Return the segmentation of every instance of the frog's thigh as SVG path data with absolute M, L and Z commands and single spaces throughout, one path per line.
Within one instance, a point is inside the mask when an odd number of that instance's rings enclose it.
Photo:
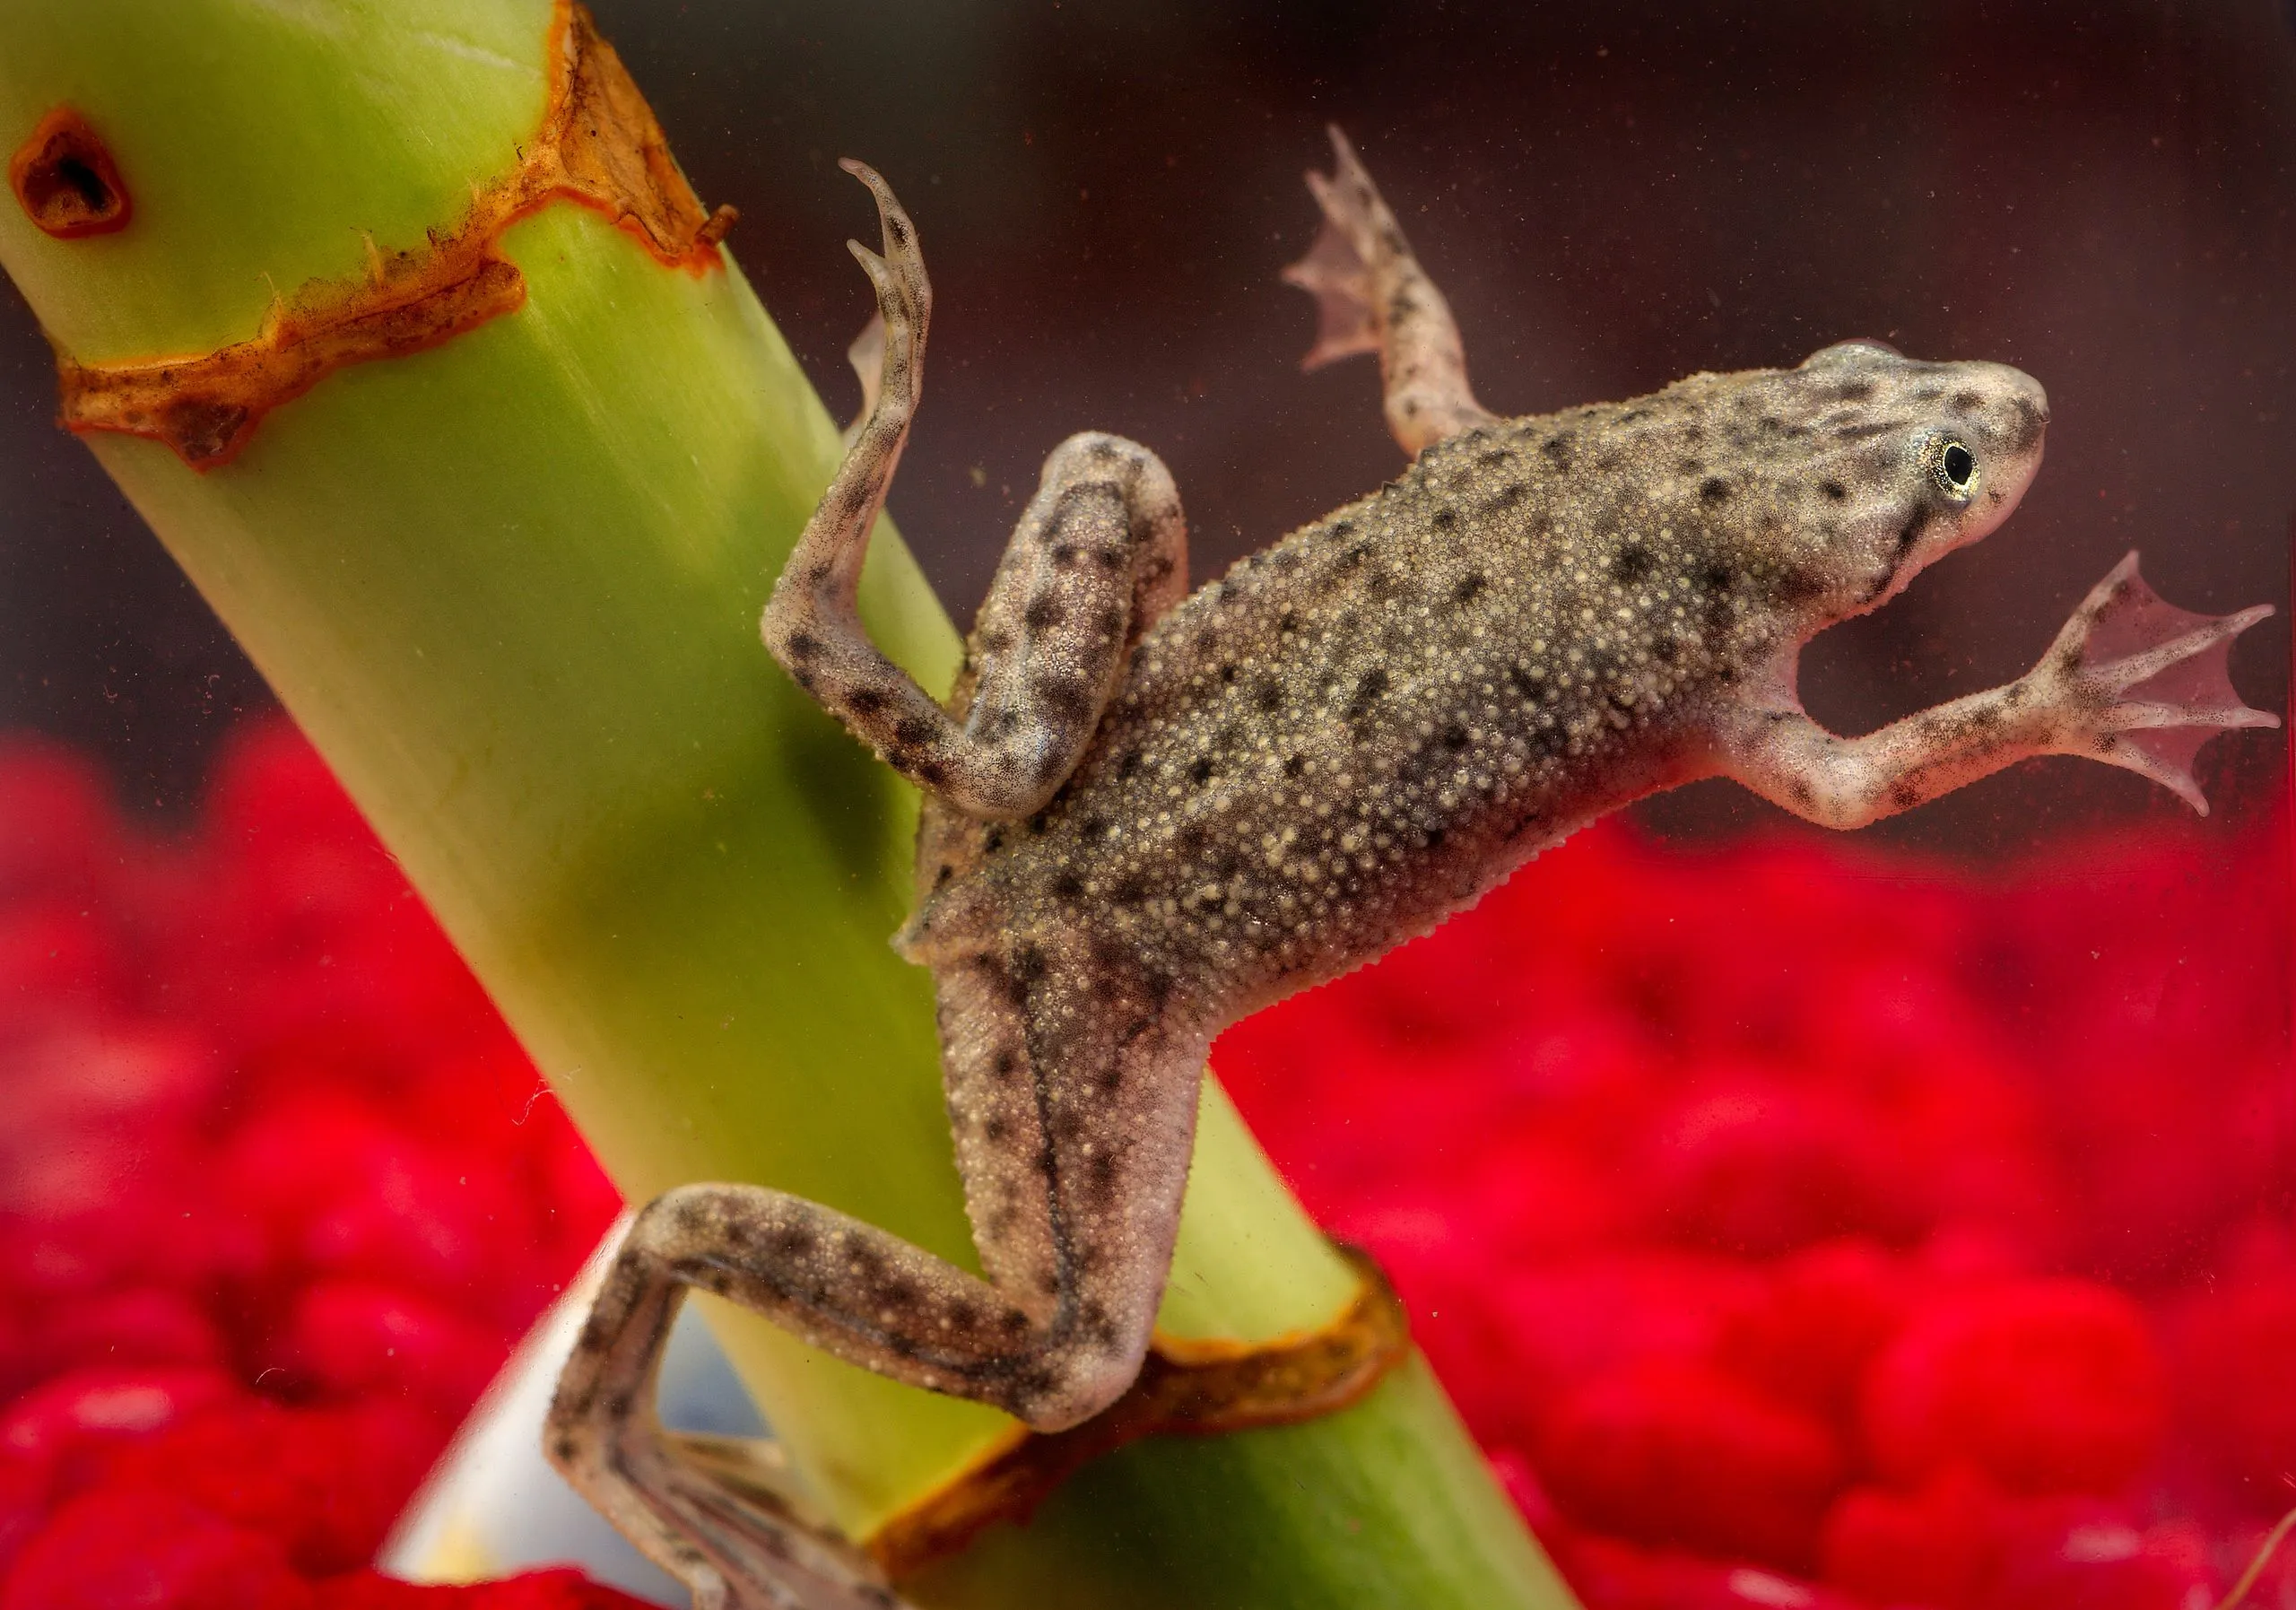
M 1065 779 L 1090 742 L 1132 645 L 1187 589 L 1186 525 L 1178 492 L 1170 473 L 1145 447 L 1105 432 L 1084 432 L 1066 439 L 1047 459 L 1036 493 L 1015 529 L 968 640 L 968 672 L 958 700 L 970 764 L 1010 768 L 1016 776 L 1005 791 L 1043 799 Z
M 947 1109 L 976 1245 L 988 1279 L 1039 1314 L 1053 1333 L 1071 1326 L 1083 1350 L 1099 1353 L 1128 1379 L 1147 1348 L 1169 1268 L 1194 1137 L 1205 1040 L 1175 1031 L 1162 1016 L 1158 988 L 1135 967 L 1083 936 L 1039 933 L 1014 937 L 991 934 L 970 950 L 955 939 L 935 970 Z

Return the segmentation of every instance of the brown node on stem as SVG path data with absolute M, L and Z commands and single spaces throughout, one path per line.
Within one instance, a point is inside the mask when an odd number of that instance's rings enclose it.
M 1337 1249 L 1360 1275 L 1359 1293 L 1347 1310 L 1326 1326 L 1261 1343 L 1187 1340 L 1159 1336 L 1134 1385 L 1108 1411 L 1070 1430 L 1048 1435 L 1022 1432 L 981 1461 L 891 1518 L 867 1541 L 866 1552 L 891 1578 L 904 1577 L 960 1551 L 981 1530 L 996 1521 L 1024 1521 L 1066 1478 L 1088 1462 L 1146 1436 L 1211 1435 L 1302 1423 L 1350 1406 L 1363 1398 L 1409 1352 L 1407 1317 L 1396 1295 L 1370 1256 L 1343 1245 Z
M 313 281 L 274 304 L 255 337 L 208 353 L 178 359 L 83 365 L 59 352 L 62 424 L 76 433 L 120 432 L 161 440 L 196 471 L 228 463 L 244 448 L 264 415 L 346 365 L 407 355 L 441 344 L 525 303 L 522 273 L 499 252 L 500 237 L 511 224 L 559 199 L 587 206 L 611 218 L 662 264 L 701 275 L 721 263 L 717 246 L 735 218 L 732 208 L 705 211 L 670 155 L 665 137 L 622 62 L 580 4 L 557 0 L 548 49 L 550 84 L 542 124 L 508 174 L 474 187 L 471 210 L 451 232 L 430 231 L 423 248 L 386 254 L 370 243 L 368 273 L 352 281 Z
M 51 109 L 9 160 L 10 187 L 26 213 L 41 231 L 62 240 L 115 232 L 126 227 L 132 216 L 134 204 L 109 148 L 79 111 L 66 104 Z

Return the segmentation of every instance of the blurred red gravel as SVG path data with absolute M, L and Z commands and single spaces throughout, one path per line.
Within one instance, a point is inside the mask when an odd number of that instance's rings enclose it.
M 2164 818 L 2140 838 L 2056 848 L 1991 875 L 1801 837 L 1698 853 L 1653 847 L 1615 823 L 1582 835 L 1426 941 L 1230 1031 L 1214 1061 L 1268 1148 L 1322 1221 L 1380 1255 L 1413 1307 L 1417 1332 L 1509 1489 L 1592 1610 L 2206 1610 L 2296 1496 L 2296 1104 L 2288 1073 L 2288 875 L 2278 828 L 2237 836 Z M 234 738 L 194 835 L 164 841 L 119 817 L 103 779 L 74 754 L 30 739 L 0 746 L 0 1610 L 606 1610 L 635 1602 L 563 1570 L 466 1588 L 412 1588 L 363 1566 L 462 1414 L 615 1211 L 615 1195 L 404 881 L 299 736 L 265 723 Z M 2279 1559 L 2248 1603 L 2296 1610 L 2296 1562 Z
M 120 818 L 105 779 L 75 753 L 32 739 L 0 739 L 0 1610 L 608 1610 L 637 1602 L 563 1570 L 469 1588 L 412 1588 L 365 1569 L 393 1519 L 511 1346 L 603 1231 L 619 1200 L 465 970 L 320 762 L 289 727 L 263 723 L 239 731 L 219 765 L 196 834 L 166 841 Z
M 1323 1223 L 1378 1253 L 1411 1303 L 1418 1335 L 1523 1510 L 1592 1610 L 1755 1606 L 1980 1610 L 2209 1610 L 2296 1499 L 2296 1104 L 2288 1063 L 2289 883 L 2282 823 L 2235 832 L 2162 814 L 2142 834 L 2054 848 L 1990 874 L 1800 835 L 1700 852 L 1657 848 L 1615 822 L 1578 836 L 1468 914 L 1367 971 L 1265 1012 L 1222 1038 L 1213 1061 L 1255 1128 Z M 2296 1608 L 2296 1559 L 2275 1557 L 2247 1603 Z

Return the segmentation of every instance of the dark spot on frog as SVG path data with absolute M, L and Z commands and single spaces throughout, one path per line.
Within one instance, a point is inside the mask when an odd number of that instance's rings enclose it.
M 847 696 L 848 708 L 857 715 L 868 716 L 884 709 L 889 701 L 889 696 L 883 690 L 864 687 L 856 689 Z
M 1455 722 L 1448 725 L 1441 735 L 1441 741 L 1445 748 L 1455 753 L 1467 748 L 1470 742 L 1469 733 L 1463 725 Z
M 809 633 L 801 630 L 790 633 L 785 641 L 785 653 L 792 660 L 802 664 L 811 659 L 821 648 L 820 641 Z
M 1207 756 L 1198 758 L 1189 768 L 1188 775 L 1190 782 L 1199 787 L 1208 782 L 1214 776 L 1216 768 L 1213 760 Z
M 1303 773 L 1305 763 L 1305 757 L 1299 754 L 1292 754 L 1285 759 L 1282 766 L 1283 775 L 1288 779 L 1296 779 Z
M 1728 499 L 1732 491 L 1727 483 L 1719 477 L 1709 477 L 1700 484 L 1699 494 L 1702 501 L 1711 505 L 1718 505 Z
M 1070 724 L 1081 723 L 1093 712 L 1091 693 L 1081 679 L 1065 674 L 1044 674 L 1032 679 L 1031 691 L 1040 704 L 1058 719 Z
M 1375 666 L 1360 677 L 1346 709 L 1346 715 L 1350 720 L 1361 720 L 1389 686 L 1389 674 L 1384 667 Z
M 2013 405 L 2019 422 L 2013 441 L 2013 449 L 2021 452 L 2030 449 L 2039 439 L 2048 422 L 2048 413 L 2022 396 L 2013 397 Z
M 1456 602 L 1462 605 L 1470 604 L 1483 592 L 1488 584 L 1485 577 L 1480 571 L 1469 571 L 1455 587 L 1453 596 Z
M 915 748 L 927 744 L 934 741 L 937 732 L 937 725 L 929 718 L 921 717 L 904 718 L 895 726 L 894 741 L 904 748 Z
M 1622 547 L 1612 561 L 1611 573 L 1613 579 L 1622 584 L 1631 585 L 1640 581 L 1648 576 L 1654 563 L 1648 550 L 1640 544 L 1630 543 Z
M 1090 1160 L 1088 1167 L 1088 1184 L 1091 1199 L 1098 1205 L 1105 1205 L 1113 1200 L 1118 1167 L 1117 1159 L 1108 1152 L 1098 1152 Z
M 1457 510 L 1447 506 L 1436 509 L 1431 517 L 1431 523 L 1437 530 L 1448 531 L 1457 524 Z
M 1811 573 L 1798 566 L 1786 566 L 1773 579 L 1771 587 L 1773 596 L 1781 605 L 1790 605 L 1805 602 L 1821 592 L 1821 584 Z
M 1964 413 L 1975 413 L 1982 410 L 1985 400 L 1981 393 L 1972 390 L 1962 390 L 1952 394 L 1948 405 L 1957 412 Z
M 1285 700 L 1282 684 L 1273 678 L 1263 679 L 1255 691 L 1254 702 L 1262 712 L 1271 714 L 1281 709 Z
M 1822 483 L 1821 491 L 1828 500 L 1838 502 L 1846 500 L 1848 494 L 1846 489 L 1839 480 L 1828 479 Z

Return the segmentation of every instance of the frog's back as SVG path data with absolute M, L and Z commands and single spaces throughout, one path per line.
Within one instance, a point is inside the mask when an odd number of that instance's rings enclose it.
M 1909 431 L 1961 366 L 1917 364 L 1855 343 L 1792 370 L 1693 376 L 1648 397 L 1490 423 L 1431 446 L 1396 481 L 1249 558 L 1181 602 L 1142 640 L 1091 745 L 1048 808 L 1025 824 L 986 830 L 954 882 L 980 887 L 996 920 L 1085 927 L 1180 985 L 1201 980 L 1222 1016 L 1366 960 L 1469 902 L 1542 846 L 1627 801 L 1700 773 L 1718 707 L 1811 622 L 1866 608 L 1900 579 L 1923 527 L 1918 475 L 1909 469 Z M 933 899 L 911 936 L 963 901 L 961 886 Z
M 986 854 L 967 875 L 997 886 L 992 909 L 1113 932 L 1177 980 L 1243 982 L 1251 994 L 1337 969 L 1436 920 L 1576 822 L 1661 783 L 1667 745 L 1632 745 L 1642 760 L 1622 764 L 1624 735 L 1659 718 L 1717 664 L 1710 648 L 1735 622 L 1713 578 L 1658 573 L 1659 533 L 1638 547 L 1635 492 L 1613 434 L 1622 408 L 1591 408 L 1497 424 L 1438 445 L 1381 490 L 1293 533 L 1181 602 L 1143 639 L 1093 744 L 1053 804 L 1031 822 L 985 832 Z

